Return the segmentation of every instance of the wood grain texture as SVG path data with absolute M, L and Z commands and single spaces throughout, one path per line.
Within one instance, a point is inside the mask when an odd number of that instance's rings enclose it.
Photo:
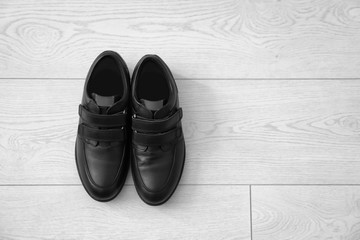
M 35 78 L 44 77 L 55 78 L 84 77 L 93 59 L 103 50 L 110 49 L 120 52 L 132 68 L 142 55 L 149 53 L 159 54 L 170 66 L 176 77 L 183 78 L 354 78 L 360 77 L 360 2 L 356 0 L 324 0 L 289 1 L 267 0 L 246 1 L 228 0 L 171 1 L 167 2 L 151 0 L 121 1 L 114 0 L 102 1 L 69 1 L 8 0 L 0 2 L 0 78 Z
M 360 184 L 359 172 L 360 166 L 360 80 L 344 80 L 304 80 L 300 81 L 270 80 L 185 80 L 177 81 L 180 94 L 180 102 L 184 111 L 183 126 L 187 149 L 187 158 L 181 184 Z M 34 79 L 18 80 L 1 80 L 0 99 L 0 184 L 80 184 L 74 160 L 74 145 L 78 120 L 77 110 L 82 94 L 83 80 L 38 80 Z M 131 178 L 126 184 L 132 184 Z
M 0 235 L 2 239 L 244 239 L 250 240 L 249 197 L 249 187 L 233 186 L 180 186 L 170 200 L 166 204 L 156 207 L 149 206 L 143 203 L 138 196 L 133 186 L 126 186 L 115 200 L 107 203 L 97 202 L 88 197 L 82 186 L 47 186 L 7 187 L 1 186 L 0 191 Z
M 316 240 L 327 240 L 331 239 L 352 240 L 356 240 L 360 239 L 360 186 L 354 186 L 286 186 L 264 187 L 256 186 L 252 188 L 252 198 L 253 240 Z

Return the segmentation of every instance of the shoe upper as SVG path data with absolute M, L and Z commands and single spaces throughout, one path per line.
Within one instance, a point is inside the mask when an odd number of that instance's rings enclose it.
M 129 117 L 128 112 L 130 85 L 129 74 L 125 63 L 117 53 L 110 51 L 106 51 L 98 56 L 91 67 L 85 82 L 82 101 L 79 107 L 79 121 L 78 132 L 76 142 L 76 162 L 80 178 L 86 190 L 90 196 L 99 201 L 108 201 L 115 197 L 121 189 L 125 181 L 129 165 L 129 148 L 127 140 L 129 125 Z
M 146 55 L 140 60 L 135 69 L 133 74 L 131 91 L 132 95 L 132 143 L 131 160 L 132 172 L 135 186 L 139 195 L 147 204 L 154 205 L 158 205 L 167 201 L 175 190 L 181 177 L 183 167 L 185 158 L 185 146 L 181 124 L 182 110 L 179 106 L 178 91 L 175 81 L 167 65 L 163 62 L 161 58 L 155 55 Z

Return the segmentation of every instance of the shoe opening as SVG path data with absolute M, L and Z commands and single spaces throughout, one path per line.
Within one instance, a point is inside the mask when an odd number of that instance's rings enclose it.
M 141 69 L 139 69 L 139 76 L 137 80 L 136 91 L 137 98 L 150 110 L 155 111 L 163 107 L 166 103 L 169 97 L 169 84 L 166 79 L 166 75 L 163 68 L 155 62 L 151 60 L 147 60 L 147 61 L 143 63 Z
M 113 57 L 109 56 L 104 56 L 98 61 L 93 70 L 90 78 L 88 84 L 88 88 L 87 90 L 90 97 L 94 94 L 102 96 L 122 96 L 124 92 L 124 85 L 122 77 L 122 70 L 117 62 Z

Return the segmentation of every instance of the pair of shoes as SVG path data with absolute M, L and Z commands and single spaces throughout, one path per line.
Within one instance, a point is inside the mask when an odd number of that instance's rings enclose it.
M 79 122 L 75 148 L 75 154 L 77 169 L 82 183 L 89 196 L 98 201 L 110 201 L 118 195 L 124 185 L 130 164 L 137 193 L 144 202 L 150 205 L 159 205 L 164 203 L 171 197 L 177 186 L 181 177 L 185 159 L 185 144 L 181 125 L 182 111 L 179 107 L 178 90 L 174 79 L 169 69 L 162 59 L 155 55 L 146 55 L 139 61 L 134 70 L 131 83 L 127 66 L 119 54 L 111 51 L 105 51 L 98 56 L 92 65 L 87 76 L 83 92 L 82 102 L 79 106 Z

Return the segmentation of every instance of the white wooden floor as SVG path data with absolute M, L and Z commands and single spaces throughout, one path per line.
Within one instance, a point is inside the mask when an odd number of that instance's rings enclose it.
M 121 1 L 115 0 L 77 1 L 0 0 L 0 239 L 243 239 L 268 240 L 360 240 L 360 0 L 338 0 L 300 1 L 276 0 L 239 1 L 235 0 L 160 1 L 152 0 Z M 99 53 L 108 49 L 121 53 L 131 70 L 144 53 L 157 53 L 168 63 L 176 78 L 184 111 L 183 127 L 187 145 L 187 160 L 180 185 L 170 201 L 159 207 L 146 206 L 137 195 L 130 176 L 119 197 L 108 203 L 97 203 L 88 196 L 81 185 L 75 165 L 74 148 L 78 117 L 76 108 L 80 102 L 85 77 L 92 62 Z

